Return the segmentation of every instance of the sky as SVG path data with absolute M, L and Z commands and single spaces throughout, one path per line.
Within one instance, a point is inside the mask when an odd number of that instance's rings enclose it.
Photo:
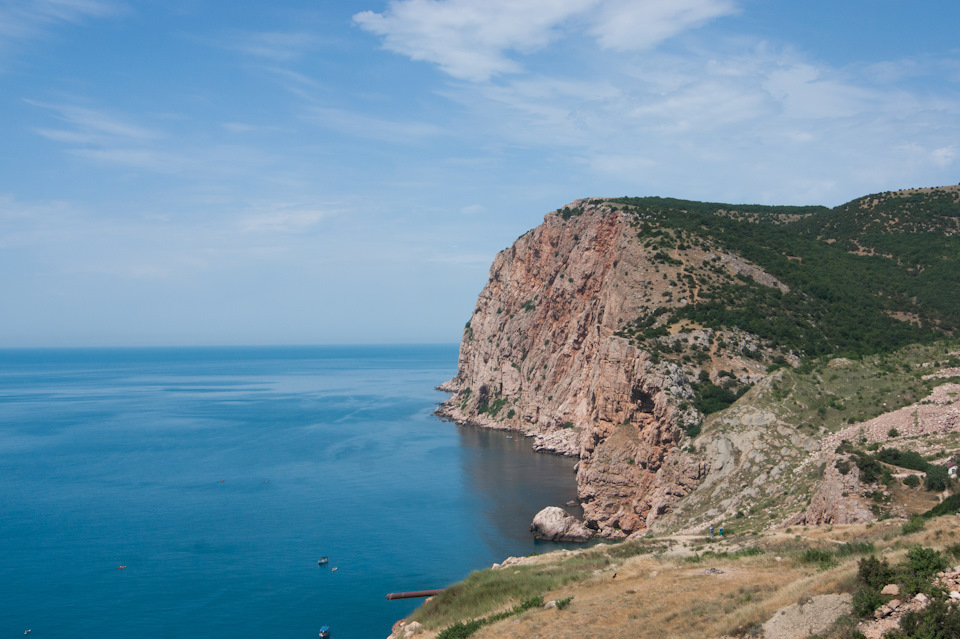
M 837 205 L 871 192 L 960 183 L 960 3 L 950 0 L 276 0 L 265 2 L 188 0 L 0 0 L 0 347 L 429 343 L 458 343 L 494 256 L 553 210 L 580 197 L 659 196 L 737 203 Z

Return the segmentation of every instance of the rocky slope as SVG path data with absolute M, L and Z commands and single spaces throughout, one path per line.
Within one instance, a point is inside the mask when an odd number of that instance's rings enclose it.
M 856 234 L 855 246 L 838 248 L 849 241 L 834 213 L 822 208 L 762 210 L 715 205 L 691 227 L 690 211 L 651 207 L 649 201 L 623 202 L 581 199 L 546 216 L 544 222 L 497 256 L 464 333 L 457 376 L 442 387 L 453 393 L 439 412 L 460 423 L 519 431 L 533 439 L 536 450 L 578 456 L 577 481 L 587 526 L 606 538 L 620 538 L 655 527 L 666 529 L 722 520 L 777 499 L 794 516 L 807 510 L 814 491 L 834 472 L 818 474 L 803 461 L 822 448 L 821 438 L 840 427 L 799 429 L 802 409 L 791 412 L 781 407 L 783 371 L 768 375 L 771 368 L 798 364 L 815 352 L 849 347 L 849 329 L 828 332 L 844 314 L 823 300 L 850 297 L 811 287 L 801 291 L 769 269 L 792 276 L 794 267 L 829 260 L 884 260 L 884 267 L 899 269 L 904 260 L 893 254 L 862 256 L 868 245 L 886 246 L 876 235 Z M 907 302 L 881 290 L 848 313 L 873 313 L 856 319 L 861 326 L 873 322 L 893 340 L 928 339 L 933 331 L 915 326 L 931 317 L 943 331 L 956 321 L 952 299 L 936 298 L 924 306 L 923 290 Z M 794 225 L 799 238 L 822 216 L 832 235 L 805 254 L 776 248 L 780 232 Z M 731 232 L 762 228 L 761 250 L 730 241 Z M 936 232 L 938 224 L 952 231 L 956 218 L 945 214 L 921 227 L 924 233 Z M 889 195 L 873 198 L 887 208 L 876 215 L 900 216 Z M 960 193 L 934 191 L 953 213 Z M 751 387 L 742 401 L 704 421 L 704 415 L 733 401 Z M 716 220 L 728 226 L 709 232 L 698 231 Z M 823 275 L 809 271 L 796 281 L 801 286 L 810 279 Z M 919 277 L 955 277 L 928 269 Z M 857 488 L 852 485 L 833 489 L 847 495 Z M 766 261 L 764 269 L 741 252 Z M 791 309 L 782 321 L 774 316 L 783 308 Z M 812 410 L 814 401 L 795 402 Z M 830 411 L 844 402 L 832 399 Z M 857 481 L 846 474 L 840 483 Z M 887 274 L 878 286 L 894 280 Z

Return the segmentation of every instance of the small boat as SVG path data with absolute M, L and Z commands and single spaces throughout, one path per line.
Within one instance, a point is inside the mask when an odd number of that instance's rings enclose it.
M 331 637 L 330 630 L 328 626 L 322 626 L 319 632 L 319 637 L 322 639 L 329 638 Z
M 318 566 L 326 565 L 329 561 L 329 558 L 326 556 L 322 556 L 318 561 Z

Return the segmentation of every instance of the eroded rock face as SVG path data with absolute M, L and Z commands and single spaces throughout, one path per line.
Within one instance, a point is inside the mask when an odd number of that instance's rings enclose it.
M 807 510 L 788 520 L 786 525 L 844 524 L 873 521 L 876 519 L 865 500 L 860 496 L 862 485 L 859 478 L 859 471 L 855 463 L 844 457 L 836 457 L 834 463 L 826 464 L 824 477 Z
M 650 491 L 662 462 L 683 434 L 673 419 L 675 409 L 665 390 L 678 384 L 667 369 L 652 365 L 649 355 L 613 333 L 626 322 L 636 317 L 645 297 L 666 284 L 647 251 L 636 242 L 628 214 L 578 201 L 584 212 L 566 221 L 558 214 L 547 215 L 543 225 L 526 234 L 496 258 L 465 333 L 460 352 L 458 375 L 443 387 L 456 393 L 442 406 L 440 413 L 459 422 L 492 428 L 513 429 L 535 438 L 535 449 L 579 457 L 577 479 L 587 524 L 604 536 L 617 538 L 642 528 L 652 507 Z
M 585 542 L 593 537 L 593 533 L 576 518 L 558 507 L 551 506 L 543 509 L 535 515 L 530 529 L 536 539 L 555 541 L 562 541 Z

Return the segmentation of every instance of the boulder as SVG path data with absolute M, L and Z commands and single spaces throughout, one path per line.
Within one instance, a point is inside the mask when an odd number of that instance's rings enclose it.
M 885 585 L 881 591 L 881 594 L 886 595 L 893 595 L 895 596 L 900 594 L 899 585 L 897 584 L 889 584 Z
M 579 520 L 558 507 L 553 506 L 545 508 L 536 514 L 529 529 L 537 539 L 553 541 L 562 541 L 583 542 L 587 541 L 593 537 L 593 533 Z

